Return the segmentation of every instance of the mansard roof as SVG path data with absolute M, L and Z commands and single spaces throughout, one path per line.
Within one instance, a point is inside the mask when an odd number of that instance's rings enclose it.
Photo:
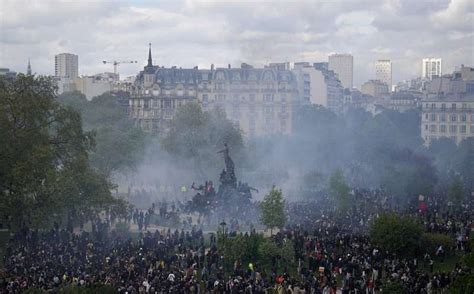
M 147 67 L 137 75 L 137 82 L 142 84 L 143 80 L 144 74 L 154 74 L 156 82 L 166 84 L 176 84 L 180 83 L 189 84 L 196 84 L 206 80 L 224 80 L 229 82 L 246 81 L 255 81 L 257 82 L 266 80 L 294 82 L 295 78 L 293 74 L 290 70 L 279 70 L 273 67 L 257 68 L 250 67 L 236 68 L 197 69 L 199 68 L 186 69 L 174 67 L 168 68 L 153 66 L 152 68 Z

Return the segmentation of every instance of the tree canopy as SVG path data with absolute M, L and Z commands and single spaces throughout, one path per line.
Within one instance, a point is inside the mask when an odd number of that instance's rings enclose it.
M 274 187 L 269 193 L 265 195 L 263 200 L 261 204 L 261 214 L 262 212 L 261 220 L 264 225 L 272 230 L 274 228 L 281 228 L 285 225 L 286 221 L 285 208 L 285 201 L 283 198 L 283 194 L 281 190 Z
M 71 108 L 60 105 L 56 99 L 54 84 L 50 78 L 19 75 L 17 78 L 10 80 L 0 79 L 0 156 L 0 192 L 1 202 L 0 211 L 6 222 L 16 227 L 26 224 L 37 226 L 50 223 L 53 219 L 59 221 L 66 216 L 80 212 L 88 214 L 110 205 L 119 204 L 110 194 L 111 186 L 104 176 L 90 166 L 88 160 L 88 153 L 95 144 L 94 135 L 83 131 L 80 114 Z
M 197 103 L 189 103 L 179 107 L 171 123 L 170 131 L 162 139 L 162 145 L 167 152 L 178 159 L 194 161 L 200 169 L 211 168 L 217 168 L 222 166 L 220 157 L 215 152 L 223 148 L 224 143 L 228 144 L 232 150 L 233 155 L 238 156 L 243 147 L 243 139 L 240 129 L 229 120 L 228 120 L 224 111 L 218 108 L 205 113 Z
M 135 169 L 141 161 L 145 152 L 146 142 L 146 134 L 138 128 L 133 127 L 127 116 L 127 111 L 125 107 L 119 104 L 119 98 L 109 93 L 94 97 L 91 101 L 87 100 L 84 95 L 78 92 L 68 92 L 57 97 L 61 104 L 70 106 L 80 113 L 86 130 L 94 132 L 96 140 L 95 148 L 90 152 L 90 161 L 92 165 L 103 173 L 108 176 L 116 172 L 127 172 Z
M 382 249 L 391 253 L 395 253 L 401 256 L 414 256 L 420 248 L 422 237 L 422 227 L 411 218 L 406 216 L 400 216 L 396 214 L 382 214 L 381 216 L 373 221 L 370 228 L 370 236 L 375 245 Z

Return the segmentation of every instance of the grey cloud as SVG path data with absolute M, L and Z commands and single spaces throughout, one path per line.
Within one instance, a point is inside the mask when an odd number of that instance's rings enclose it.
M 374 77 L 374 71 L 370 65 L 378 58 L 392 58 L 395 81 L 418 76 L 420 59 L 428 55 L 443 57 L 445 70 L 450 70 L 461 63 L 474 64 L 472 53 L 473 47 L 472 6 L 468 0 L 452 1 L 372 1 L 277 1 L 273 2 L 183 1 L 130 3 L 124 2 L 79 2 L 36 1 L 31 5 L 16 1 L 1 2 L 0 17 L 0 65 L 23 72 L 29 55 L 32 59 L 34 70 L 41 73 L 52 73 L 54 54 L 64 51 L 68 51 L 79 54 L 81 75 L 112 70 L 100 62 L 105 59 L 130 59 L 139 61 L 138 65 L 125 65 L 120 68 L 122 75 L 133 75 L 146 63 L 148 41 L 153 43 L 154 62 L 167 66 L 173 65 L 187 67 L 196 65 L 209 67 L 211 63 L 222 66 L 246 62 L 258 65 L 275 61 L 325 61 L 330 52 L 348 52 L 354 54 L 356 85 Z

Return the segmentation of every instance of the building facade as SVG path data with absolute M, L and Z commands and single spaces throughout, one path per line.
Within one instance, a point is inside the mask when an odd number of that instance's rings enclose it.
M 379 60 L 375 63 L 376 79 L 388 85 L 389 90 L 393 89 L 392 88 L 392 64 L 390 60 Z
M 361 86 L 361 92 L 367 95 L 374 96 L 372 97 L 379 98 L 383 98 L 387 93 L 388 95 L 389 91 L 388 85 L 378 80 L 370 80 L 366 82 Z
M 429 83 L 426 88 L 425 98 L 422 102 L 422 112 L 421 133 L 426 145 L 429 145 L 433 140 L 441 138 L 452 138 L 457 144 L 469 137 L 474 137 L 474 68 L 462 66 L 461 70 L 456 71 L 452 74 L 434 78 Z
M 78 67 L 78 55 L 73 54 L 69 53 L 60 53 L 62 54 L 55 55 L 55 76 L 61 78 L 69 78 L 73 79 L 79 76 Z
M 311 65 L 309 62 L 299 62 L 294 64 L 293 72 L 294 72 L 296 78 L 301 101 L 304 103 L 309 103 L 323 106 L 338 114 L 342 113 L 343 109 L 344 93 L 344 88 L 334 72 L 329 70 L 328 69 L 327 63 L 315 63 Z
M 422 119 L 421 134 L 426 146 L 430 145 L 433 140 L 444 138 L 450 138 L 458 144 L 463 140 L 470 137 L 474 137 L 474 95 L 463 99 L 451 99 L 447 98 L 429 99 L 422 101 Z
M 262 68 L 255 68 L 245 63 L 239 68 L 216 68 L 212 65 L 210 69 L 185 69 L 173 67 L 167 68 L 152 65 L 151 49 L 150 48 L 148 63 L 144 70 L 139 73 L 135 82 L 129 101 L 129 115 L 136 125 L 146 131 L 153 132 L 166 133 L 169 129 L 171 120 L 179 107 L 187 103 L 199 103 L 207 112 L 217 107 L 223 109 L 226 113 L 227 117 L 239 127 L 247 137 L 251 137 L 275 134 L 290 134 L 292 130 L 292 119 L 294 111 L 299 107 L 300 103 L 295 76 L 282 64 L 275 64 Z
M 342 87 L 352 89 L 353 87 L 353 56 L 349 54 L 334 54 L 329 56 L 328 60 L 328 64 L 329 70 L 333 70 L 342 84 Z
M 428 79 L 432 79 L 434 77 L 440 77 L 442 74 L 442 59 L 440 58 L 426 58 L 422 59 L 422 78 Z

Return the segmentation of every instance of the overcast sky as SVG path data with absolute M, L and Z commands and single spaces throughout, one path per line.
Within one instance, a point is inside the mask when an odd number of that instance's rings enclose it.
M 270 62 L 294 61 L 325 62 L 329 53 L 351 53 L 354 57 L 354 75 L 355 87 L 375 76 L 374 64 L 377 59 L 392 59 L 394 82 L 420 76 L 422 57 L 441 57 L 443 61 L 443 73 L 449 73 L 462 64 L 474 66 L 474 0 L 432 1 L 423 0 L 323 1 L 194 1 L 47 1 L 0 0 L 0 67 L 7 67 L 18 72 L 26 72 L 27 58 L 31 58 L 33 71 L 39 74 L 54 74 L 54 54 L 65 52 L 79 54 L 79 73 L 85 75 L 114 70 L 112 66 L 102 64 L 102 60 L 137 60 L 138 64 L 122 65 L 119 70 L 122 76 L 134 75 L 146 64 L 148 43 L 152 43 L 154 65 L 209 68 L 212 62 L 217 66 L 239 66 L 243 61 L 258 66 Z

